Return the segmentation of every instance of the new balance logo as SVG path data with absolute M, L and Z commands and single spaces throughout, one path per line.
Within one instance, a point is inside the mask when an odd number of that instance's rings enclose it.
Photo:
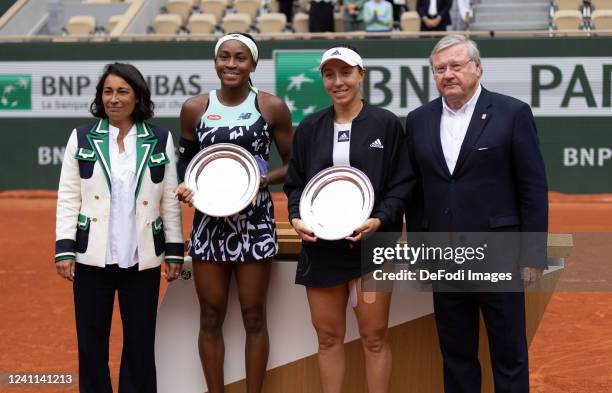
M 238 116 L 238 120 L 246 120 L 250 118 L 252 114 L 253 113 L 241 113 L 239 117 Z
M 381 139 L 377 139 L 369 145 L 371 146 L 369 147 L 383 149 L 384 147 L 380 140 Z
M 338 134 L 338 142 L 343 142 L 350 141 L 350 131 L 339 131 Z

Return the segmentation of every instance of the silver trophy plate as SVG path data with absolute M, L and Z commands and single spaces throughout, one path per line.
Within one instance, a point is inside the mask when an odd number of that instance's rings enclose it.
M 200 211 L 208 215 L 218 217 L 225 217 L 233 215 L 241 211 L 251 203 L 257 195 L 260 183 L 260 172 L 255 158 L 245 149 L 237 145 L 226 143 L 221 143 L 209 146 L 202 150 L 190 161 L 185 174 L 185 185 L 194 192 L 193 205 Z
M 346 166 L 334 166 L 321 171 L 310 180 L 303 191 L 300 202 L 300 212 L 301 218 L 307 226 L 311 228 L 317 237 L 326 240 L 340 240 L 350 235 L 370 216 L 374 202 L 374 193 L 372 185 L 368 177 L 358 169 Z

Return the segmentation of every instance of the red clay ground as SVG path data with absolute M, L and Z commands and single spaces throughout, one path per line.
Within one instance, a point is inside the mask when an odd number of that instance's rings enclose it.
M 0 327 L 0 372 L 77 372 L 77 357 L 71 285 L 57 276 L 53 263 L 55 198 L 41 192 L 37 198 L 0 197 L 0 249 L 4 255 L 0 264 L 0 313 L 2 320 Z M 554 294 L 530 349 L 532 392 L 543 393 L 612 393 L 612 292 L 592 293 L 560 292 Z M 570 202 L 564 196 L 551 195 L 551 232 L 612 232 L 612 203 L 600 203 L 589 201 Z M 115 389 L 120 356 L 121 326 L 117 312 L 114 318 L 111 341 L 110 365 Z M 41 387 L 25 388 L 0 387 L 1 392 L 31 393 L 46 392 L 77 392 L 76 388 Z M 191 219 L 185 218 L 186 233 Z M 278 212 L 286 211 L 279 203 Z

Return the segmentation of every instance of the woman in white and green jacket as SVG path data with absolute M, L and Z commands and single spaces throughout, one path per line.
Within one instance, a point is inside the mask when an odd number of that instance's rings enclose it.
M 115 293 L 118 293 L 124 339 L 118 391 L 156 393 L 154 345 L 161 262 L 166 261 L 165 272 L 168 281 L 176 279 L 180 272 L 184 256 L 180 205 L 174 194 L 177 183 L 174 146 L 170 132 L 144 122 L 153 116 L 153 105 L 148 87 L 141 73 L 129 64 L 115 63 L 107 65 L 97 85 L 95 98 L 90 110 L 98 121 L 73 129 L 66 147 L 58 190 L 55 263 L 58 274 L 73 283 L 79 358 L 79 392 L 112 393 L 108 361 L 109 338 Z

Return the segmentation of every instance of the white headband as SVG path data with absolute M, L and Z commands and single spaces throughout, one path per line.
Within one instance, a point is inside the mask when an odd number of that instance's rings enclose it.
M 249 50 L 255 63 L 258 61 L 258 50 L 256 45 L 254 41 L 248 37 L 241 34 L 228 34 L 219 39 L 216 44 L 214 54 L 216 58 L 219 49 L 224 42 L 231 40 L 235 40 L 239 41 L 245 45 Z

